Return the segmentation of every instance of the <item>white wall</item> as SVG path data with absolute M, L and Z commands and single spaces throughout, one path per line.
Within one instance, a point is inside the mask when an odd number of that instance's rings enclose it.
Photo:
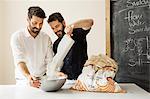
M 2 35 L 2 24 L 0 24 L 0 81 L 1 83 L 3 78 L 2 73 L 3 75 L 2 68 L 2 60 L 3 62 L 2 58 L 2 54 L 3 56 L 2 51 L 2 40 L 3 42 Z M 2 21 L 2 14 L 1 16 L 2 12 L 2 6 L 0 2 L 0 23 L 4 23 Z
M 17 30 L 26 26 L 26 21 L 27 11 L 28 7 L 32 6 L 37 5 L 44 9 L 45 13 L 46 11 L 47 18 L 51 13 L 56 12 L 61 12 L 65 19 L 67 24 L 69 24 L 77 20 L 85 18 L 93 18 L 94 20 L 94 24 L 90 32 L 87 37 L 88 43 L 88 55 L 90 56 L 93 54 L 105 53 L 105 46 L 106 48 L 105 39 L 106 41 L 105 32 L 105 0 L 1 0 L 0 3 L 0 84 L 11 84 L 15 82 L 14 77 L 14 68 L 13 59 L 10 47 L 10 38 L 11 34 Z M 56 37 L 46 22 L 45 22 L 42 30 L 48 33 L 52 39 L 53 41 L 57 38 Z

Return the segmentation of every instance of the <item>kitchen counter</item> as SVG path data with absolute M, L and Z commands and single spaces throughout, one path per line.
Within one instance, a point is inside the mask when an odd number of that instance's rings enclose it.
M 60 90 L 56 92 L 45 92 L 39 89 L 27 86 L 8 85 L 0 85 L 0 99 L 150 99 L 150 93 L 147 92 L 136 85 L 134 84 L 120 84 L 121 88 L 125 89 L 128 92 L 126 93 L 109 93 L 91 92 L 85 92 L 70 90 L 67 89 L 67 86 L 66 88 L 64 87 Z

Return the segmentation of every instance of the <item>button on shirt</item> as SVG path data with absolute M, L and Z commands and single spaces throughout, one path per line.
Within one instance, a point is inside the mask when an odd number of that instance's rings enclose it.
M 50 38 L 46 33 L 42 32 L 39 33 L 35 38 L 31 36 L 27 29 L 28 28 L 24 29 L 23 29 L 14 33 L 11 38 L 11 46 L 13 54 L 15 66 L 16 66 L 15 73 L 16 79 L 22 80 L 26 79 L 22 73 L 20 69 L 17 65 L 19 62 L 24 62 L 26 65 L 31 75 L 38 77 L 39 77 L 43 76 L 46 72 L 47 66 L 52 60 L 53 56 L 52 44 Z

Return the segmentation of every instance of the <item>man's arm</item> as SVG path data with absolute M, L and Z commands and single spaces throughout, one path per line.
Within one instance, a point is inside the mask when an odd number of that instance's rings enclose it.
M 18 65 L 21 70 L 21 71 L 26 78 L 28 79 L 30 86 L 38 88 L 40 87 L 40 82 L 37 80 L 36 79 L 34 76 L 31 76 L 29 71 L 25 63 L 23 62 L 19 62 Z
M 11 46 L 13 54 L 15 66 L 19 67 L 22 73 L 28 80 L 31 86 L 35 87 L 39 87 L 39 83 L 40 85 L 39 81 L 38 84 L 33 82 L 37 82 L 34 77 L 31 76 L 29 71 L 26 65 L 26 59 L 24 53 L 25 55 L 24 47 L 23 47 L 20 39 L 18 38 L 20 38 L 18 34 L 19 33 L 14 33 L 11 38 L 11 43 L 10 41 L 11 45 Z
M 84 20 L 80 20 L 76 22 L 65 27 L 65 33 L 70 34 L 68 35 L 73 36 L 72 31 L 73 33 L 73 29 L 80 28 L 84 29 L 82 30 L 89 30 L 92 26 L 94 22 L 93 23 L 93 19 L 82 19 Z M 88 32 L 89 31 L 87 31 L 87 32 Z M 87 34 L 87 33 L 86 32 L 86 34 Z
M 90 29 L 94 22 L 93 23 L 93 19 L 82 19 L 84 20 L 80 20 L 70 25 L 70 26 L 74 26 L 74 28 L 81 28 L 85 30 L 86 30 Z
M 30 74 L 28 69 L 25 63 L 23 62 L 19 62 L 18 65 L 22 72 L 25 77 L 28 78 Z

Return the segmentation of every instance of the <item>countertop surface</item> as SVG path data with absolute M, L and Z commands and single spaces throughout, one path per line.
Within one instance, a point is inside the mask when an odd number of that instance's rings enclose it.
M 63 87 L 63 88 L 56 92 L 45 92 L 39 89 L 27 86 L 8 85 L 0 85 L 0 99 L 150 99 L 150 93 L 147 92 L 141 88 L 134 84 L 128 83 L 130 84 L 119 84 L 121 87 L 127 91 L 127 93 L 109 93 L 91 92 L 84 92 L 72 90 L 67 89 L 67 87 Z

